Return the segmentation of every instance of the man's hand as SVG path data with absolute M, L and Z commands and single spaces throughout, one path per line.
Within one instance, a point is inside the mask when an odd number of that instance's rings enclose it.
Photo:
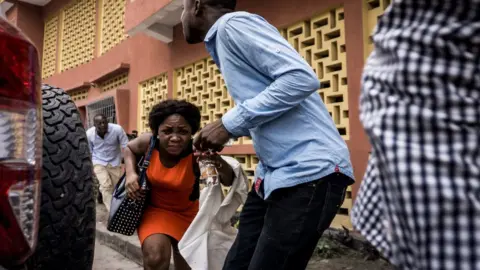
M 216 121 L 205 126 L 199 133 L 195 138 L 193 144 L 196 150 L 201 151 L 206 151 L 211 150 L 214 152 L 220 152 L 223 148 L 224 144 L 227 143 L 230 138 L 230 136 L 228 132 L 220 119 Z

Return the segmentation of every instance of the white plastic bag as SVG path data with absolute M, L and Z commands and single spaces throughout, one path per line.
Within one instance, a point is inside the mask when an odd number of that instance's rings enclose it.
M 200 195 L 200 207 L 198 213 L 181 240 L 178 245 L 180 252 L 186 261 L 193 270 L 221 270 L 228 252 L 232 245 L 237 234 L 237 230 L 230 225 L 230 220 L 236 212 L 239 206 L 245 202 L 248 191 L 247 179 L 244 172 L 241 167 L 240 163 L 235 159 L 230 157 L 221 156 L 233 169 L 235 174 L 235 178 L 229 192 L 225 198 L 219 184 L 203 188 Z

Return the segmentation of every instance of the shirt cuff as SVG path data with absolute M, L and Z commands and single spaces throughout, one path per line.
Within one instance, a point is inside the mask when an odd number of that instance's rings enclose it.
M 245 119 L 244 118 L 239 110 L 238 106 L 236 106 L 223 115 L 222 120 L 222 122 L 224 126 L 230 134 L 231 134 L 236 138 L 243 136 L 245 136 L 249 134 L 248 129 L 244 128 Z

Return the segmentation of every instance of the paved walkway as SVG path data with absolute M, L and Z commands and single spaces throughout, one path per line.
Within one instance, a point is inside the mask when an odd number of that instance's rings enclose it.
M 106 246 L 99 243 L 99 241 L 96 241 L 94 263 L 93 270 L 141 270 L 144 268 L 139 265 L 133 262 L 125 257 L 121 254 Z
M 127 236 L 117 234 L 107 231 L 106 227 L 108 216 L 106 209 L 103 205 L 97 205 L 97 228 L 96 233 L 97 241 L 101 244 L 100 253 L 104 248 L 108 247 L 116 251 L 116 256 L 122 256 L 128 260 L 134 262 L 138 265 L 143 265 L 142 260 L 142 254 L 140 244 L 137 235 Z M 364 260 L 365 256 L 355 250 L 347 248 L 348 252 L 338 255 L 331 259 L 322 259 L 317 256 L 313 256 L 306 270 L 381 270 L 393 270 L 393 267 L 381 260 L 368 261 Z M 111 270 L 109 269 L 127 270 L 142 269 L 140 268 L 94 268 L 94 270 Z M 174 269 L 172 259 L 170 269 Z

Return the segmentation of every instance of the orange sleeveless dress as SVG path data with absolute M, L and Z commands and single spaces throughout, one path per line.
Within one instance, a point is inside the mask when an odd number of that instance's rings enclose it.
M 156 234 L 165 234 L 179 241 L 186 231 L 198 212 L 199 208 L 199 204 L 198 200 L 192 202 L 188 199 L 192 192 L 195 180 L 195 175 L 193 169 L 193 160 L 191 154 L 179 161 L 177 165 L 171 168 L 167 168 L 161 163 L 160 158 L 159 151 L 155 149 L 152 153 L 149 166 L 147 170 L 147 176 L 151 186 L 151 193 L 150 200 L 145 210 L 140 224 L 138 228 L 138 235 L 142 246 L 145 239 L 151 235 Z

